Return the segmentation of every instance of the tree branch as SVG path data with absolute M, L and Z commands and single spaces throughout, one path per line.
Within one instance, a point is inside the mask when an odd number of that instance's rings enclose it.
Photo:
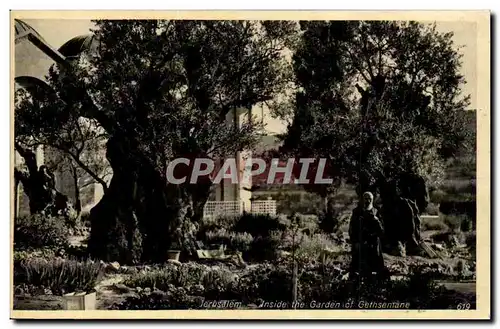
M 346 46 L 346 52 L 348 53 L 351 60 L 351 62 L 354 67 L 361 75 L 367 83 L 371 85 L 371 80 L 364 74 L 363 69 L 363 68 L 358 65 L 357 61 L 354 57 L 350 50 Z
M 372 81 L 373 81 L 374 77 L 373 69 L 371 65 L 370 56 L 370 55 L 367 48 L 366 41 L 367 41 L 365 37 L 367 35 L 362 34 L 361 37 L 362 42 L 364 51 L 363 53 L 366 60 L 367 61 L 368 73 L 369 74 Z
M 58 146 L 52 146 L 70 155 L 73 160 L 86 172 L 95 180 L 100 184 L 104 187 L 103 188 L 104 192 L 106 192 L 108 188 L 107 183 L 100 177 L 95 173 L 86 165 L 79 159 L 79 157 L 68 150 L 60 147 Z
M 23 157 L 30 173 L 34 173 L 38 172 L 38 167 L 36 159 L 36 155 L 33 151 L 23 148 L 18 142 L 14 142 L 15 148 L 18 153 Z

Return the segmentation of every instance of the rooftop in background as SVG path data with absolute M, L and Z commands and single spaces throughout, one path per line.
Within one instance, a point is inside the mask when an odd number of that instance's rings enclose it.
M 15 19 L 15 27 L 14 25 L 15 31 L 15 39 L 26 36 L 31 33 L 37 36 L 40 40 L 45 41 L 43 38 L 35 29 L 25 22 L 21 20 L 17 19 Z
M 59 48 L 59 52 L 65 56 L 69 58 L 79 56 L 83 52 L 87 51 L 93 46 L 92 43 L 96 40 L 93 34 L 83 35 L 77 36 L 69 40 L 65 43 Z

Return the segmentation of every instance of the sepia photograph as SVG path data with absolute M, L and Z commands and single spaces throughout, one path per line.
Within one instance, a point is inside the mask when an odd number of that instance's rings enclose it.
M 11 318 L 161 318 L 289 319 L 384 318 L 490 318 L 490 12 L 454 12 L 192 12 L 91 12 L 11 11 Z

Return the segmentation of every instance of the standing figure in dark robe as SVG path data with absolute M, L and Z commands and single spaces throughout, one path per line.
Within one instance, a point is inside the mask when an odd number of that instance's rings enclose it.
M 373 195 L 370 191 L 363 194 L 363 202 L 354 209 L 351 217 L 349 231 L 351 246 L 352 261 L 351 262 L 351 276 L 371 277 L 374 272 L 381 277 L 385 276 L 387 271 L 383 260 L 381 239 L 384 232 L 383 227 L 377 216 L 377 211 L 373 205 Z

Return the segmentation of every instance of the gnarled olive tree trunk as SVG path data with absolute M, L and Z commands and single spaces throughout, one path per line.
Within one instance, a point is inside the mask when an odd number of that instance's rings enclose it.
M 28 197 L 29 203 L 30 213 L 34 214 L 43 212 L 47 215 L 67 215 L 69 210 L 68 197 L 56 190 L 54 177 L 44 164 L 38 167 L 36 156 L 32 150 L 25 148 L 18 143 L 15 143 L 15 149 L 21 156 L 24 160 L 26 168 L 25 170 L 14 168 L 14 176 L 16 192 L 19 184 L 22 184 L 24 191 Z
M 116 261 L 129 264 L 143 261 L 156 262 L 161 262 L 166 260 L 168 249 L 175 243 L 175 249 L 179 248 L 184 251 L 192 252 L 194 247 L 194 238 L 197 227 L 196 222 L 201 218 L 203 206 L 208 197 L 209 186 L 204 185 L 196 186 L 197 194 L 193 193 L 193 188 L 188 186 L 167 184 L 165 175 L 144 156 L 125 138 L 111 137 L 108 142 L 107 149 L 107 157 L 113 169 L 113 176 L 107 191 L 101 200 L 91 211 L 90 217 L 91 223 L 91 233 L 88 247 L 91 256 L 108 261 Z
M 428 194 L 425 180 L 419 175 L 408 173 L 404 173 L 389 181 L 379 181 L 380 194 L 382 199 L 382 209 L 381 213 L 385 229 L 384 249 L 388 252 L 394 254 L 398 254 L 403 245 L 406 249 L 406 254 L 411 255 L 420 255 L 423 251 L 420 245 L 421 241 L 420 230 L 420 215 L 426 209 L 428 202 Z

